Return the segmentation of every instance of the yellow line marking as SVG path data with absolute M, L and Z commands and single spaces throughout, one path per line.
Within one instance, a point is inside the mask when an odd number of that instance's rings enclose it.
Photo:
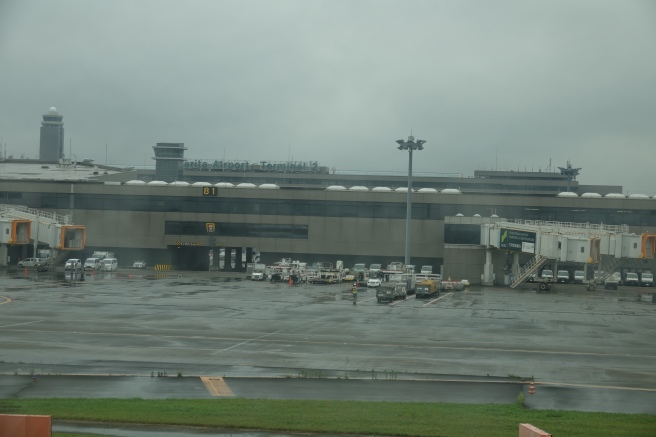
M 235 395 L 233 393 L 226 383 L 222 377 L 213 377 L 201 376 L 201 380 L 204 384 L 211 395 L 213 396 L 230 397 Z
M 10 303 L 12 302 L 12 299 L 4 296 L 0 296 L 0 298 L 6 299 L 5 300 L 4 302 L 0 302 L 0 305 Z

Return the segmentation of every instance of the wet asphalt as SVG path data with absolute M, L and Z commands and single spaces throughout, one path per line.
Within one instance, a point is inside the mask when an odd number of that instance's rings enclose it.
M 619 290 L 589 292 L 575 285 L 559 285 L 550 293 L 538 293 L 529 283 L 519 289 L 471 287 L 463 292 L 443 293 L 439 298 L 418 300 L 413 297 L 390 304 L 377 304 L 374 290 L 360 290 L 357 306 L 350 303 L 348 285 L 290 287 L 286 285 L 246 281 L 241 274 L 217 272 L 189 273 L 121 270 L 117 274 L 88 276 L 82 282 L 59 273 L 29 274 L 0 269 L 0 398 L 43 397 L 138 397 L 147 399 L 170 398 L 221 398 L 200 377 L 225 377 L 221 384 L 235 397 L 289 399 L 349 399 L 366 401 L 512 403 L 522 391 L 528 408 L 656 414 L 656 373 L 655 366 L 656 305 L 645 297 L 651 291 L 621 286 Z M 165 435 L 163 430 L 132 430 L 127 434 L 111 425 L 106 435 Z M 79 425 L 61 423 L 55 429 L 62 432 Z M 528 382 L 535 379 L 535 394 L 528 394 Z

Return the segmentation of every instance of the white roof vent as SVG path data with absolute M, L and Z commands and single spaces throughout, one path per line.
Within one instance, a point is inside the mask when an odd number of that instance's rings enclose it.
M 465 216 L 461 213 L 458 213 L 457 212 L 456 217 L 462 217 Z
M 369 189 L 367 187 L 363 186 L 353 186 L 349 188 L 349 191 L 358 191 L 362 192 L 365 191 L 369 191 Z
M 408 190 L 408 187 L 399 187 L 394 190 L 396 192 L 406 192 L 407 194 Z M 413 191 L 414 193 L 414 190 Z
M 251 183 L 239 183 L 241 184 L 237 184 L 236 188 L 244 188 L 248 189 L 249 188 L 257 188 L 257 186 L 255 184 Z
M 146 183 L 145 181 L 139 180 L 131 180 L 126 182 L 125 181 L 125 185 L 145 185 Z
M 417 191 L 420 193 L 436 193 L 439 191 L 433 188 L 422 188 Z
M 171 186 L 189 186 L 190 184 L 188 182 L 182 181 L 176 181 L 169 184 Z
M 217 183 L 213 186 L 220 188 L 230 188 L 234 187 L 234 184 L 227 182 L 220 182 L 218 183 Z
M 493 218 L 497 218 L 500 217 L 496 214 L 492 214 L 491 217 Z
M 479 214 L 474 214 L 473 217 L 481 217 L 481 215 Z
M 391 188 L 387 187 L 375 187 L 370 191 L 377 192 L 390 192 L 392 191 Z
M 331 185 L 326 188 L 326 191 L 346 191 L 346 189 L 344 186 L 338 185 Z
M 632 194 L 627 197 L 630 199 L 647 199 L 650 197 L 644 194 Z
M 606 198 L 625 198 L 625 196 L 623 194 L 619 193 L 610 193 L 605 195 Z
M 601 198 L 602 196 L 598 193 L 584 193 L 580 196 L 583 198 Z
M 260 190 L 261 189 L 277 189 L 281 188 L 279 186 L 275 184 L 266 183 L 259 185 Z
M 160 181 L 156 180 L 157 181 L 151 181 L 147 183 L 147 185 L 158 186 L 163 186 L 168 185 L 168 183 L 164 181 Z
M 460 190 L 459 189 L 447 188 L 448 189 L 443 189 L 441 192 L 441 194 L 462 194 Z
M 572 192 L 560 192 L 557 197 L 567 197 L 569 198 L 578 197 L 578 195 L 576 193 Z
M 208 187 L 213 185 L 207 182 L 194 182 L 192 185 L 192 187 Z

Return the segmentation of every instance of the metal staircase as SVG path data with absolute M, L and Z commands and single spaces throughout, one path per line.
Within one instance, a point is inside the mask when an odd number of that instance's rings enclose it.
M 529 277 L 532 274 L 539 270 L 549 259 L 549 258 L 540 254 L 538 254 L 533 258 L 521 268 L 517 276 L 514 280 L 510 285 L 510 288 L 515 288 L 519 285 L 525 282 Z
M 609 278 L 615 271 L 616 267 L 623 263 L 624 258 L 619 258 L 608 256 L 604 256 L 601 261 L 599 265 L 599 274 L 595 278 L 595 282 L 600 284 L 604 284 L 605 280 Z

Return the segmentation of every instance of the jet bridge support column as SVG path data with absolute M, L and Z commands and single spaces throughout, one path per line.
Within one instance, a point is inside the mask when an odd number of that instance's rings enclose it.
M 512 273 L 513 277 L 517 277 L 519 273 L 520 267 L 519 261 L 520 257 L 520 256 L 519 252 L 517 252 L 513 253 Z
M 483 285 L 488 286 L 493 285 L 494 281 L 494 277 L 492 259 L 492 249 L 488 248 L 486 251 L 486 260 L 484 266 L 482 281 Z

